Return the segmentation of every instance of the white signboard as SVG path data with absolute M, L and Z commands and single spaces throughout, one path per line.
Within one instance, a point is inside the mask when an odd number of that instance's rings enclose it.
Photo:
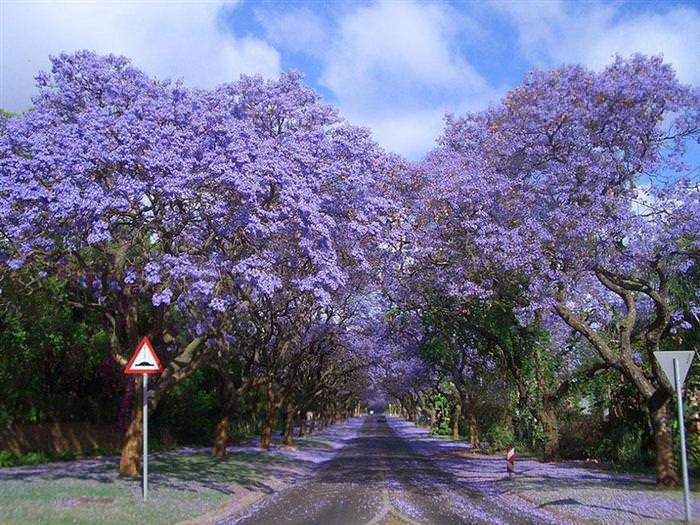
M 681 466 L 683 478 L 684 494 L 684 500 L 685 522 L 691 522 L 691 516 L 690 494 L 685 433 L 685 422 L 683 412 L 682 387 L 693 360 L 694 351 L 665 351 L 663 352 L 654 352 L 655 357 L 677 394 L 677 405 L 679 426 L 681 457 Z
M 693 351 L 663 351 L 659 352 L 654 352 L 654 355 L 675 391 L 676 385 L 674 374 L 674 366 L 673 361 L 675 358 L 678 362 L 678 370 L 679 372 L 678 383 L 682 386 L 692 363 L 695 352 Z
M 139 344 L 136 350 L 132 356 L 125 370 L 125 374 L 151 374 L 163 372 L 163 367 L 156 354 L 148 338 L 144 337 Z

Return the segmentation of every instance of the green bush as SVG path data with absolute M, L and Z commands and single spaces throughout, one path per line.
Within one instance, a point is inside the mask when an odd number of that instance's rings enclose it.
M 2 450 L 0 453 L 0 467 L 10 467 L 16 465 L 16 461 L 14 455 L 8 451 Z
M 216 387 L 218 379 L 215 372 L 210 369 L 199 369 L 190 376 L 176 385 L 162 401 L 152 420 L 152 426 L 153 432 L 151 436 L 153 447 L 158 448 L 164 440 L 161 434 L 166 431 L 174 435 L 178 444 L 207 446 L 211 445 L 215 426 L 220 415 L 218 405 Z
M 76 459 L 76 454 L 72 451 L 67 450 L 54 455 L 52 455 L 52 460 L 61 461 L 72 461 Z
M 30 451 L 26 453 L 17 455 L 5 450 L 0 451 L 0 468 L 5 467 L 9 467 L 29 465 L 36 465 L 56 461 L 72 461 L 76 459 L 76 455 L 71 451 L 66 451 L 58 453 L 48 453 L 41 451 Z
M 10 273 L 0 277 L 0 354 L 3 358 L 0 362 L 0 427 L 15 423 L 34 423 L 46 421 L 88 421 L 109 423 L 115 419 L 125 376 L 109 355 L 109 336 L 103 327 L 100 316 L 92 310 L 75 308 L 69 300 L 72 284 L 60 278 L 47 278 L 31 293 L 26 293 L 22 277 L 30 280 L 31 270 L 27 269 L 28 275 Z
M 501 450 L 512 444 L 514 438 L 512 429 L 499 425 L 492 425 L 484 434 L 482 440 L 488 443 L 491 449 Z
M 599 446 L 603 439 L 602 424 L 595 416 L 584 416 L 586 415 L 561 421 L 559 431 L 559 442 L 560 454 L 563 459 L 601 459 L 597 452 Z
M 18 457 L 19 464 L 24 465 L 35 465 L 51 461 L 51 457 L 47 454 L 41 451 L 32 451 Z
M 438 435 L 451 435 L 452 430 L 449 418 L 442 418 L 433 425 L 432 429 L 432 433 Z
M 605 460 L 608 460 L 626 467 L 642 467 L 654 465 L 654 451 L 645 445 L 644 438 L 644 430 L 632 428 L 628 429 L 615 428 L 606 434 L 594 452 L 595 457 Z

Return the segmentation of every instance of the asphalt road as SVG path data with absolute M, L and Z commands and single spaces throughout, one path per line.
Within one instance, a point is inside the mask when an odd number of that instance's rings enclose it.
M 376 417 L 367 417 L 357 436 L 343 448 L 337 456 L 323 465 L 312 478 L 269 497 L 242 517 L 220 522 L 245 525 L 297 524 L 302 525 L 331 525 L 470 524 L 500 523 L 515 524 L 539 524 L 543 521 L 522 511 L 513 511 L 494 501 L 482 492 L 465 488 L 451 474 L 441 471 L 427 458 L 413 452 L 408 443 L 394 432 L 388 423 L 378 422 Z

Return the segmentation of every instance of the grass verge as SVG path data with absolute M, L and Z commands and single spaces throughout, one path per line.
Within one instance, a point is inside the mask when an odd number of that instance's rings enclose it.
M 0 523 L 9 525 L 42 524 L 171 524 L 210 512 L 221 507 L 238 494 L 250 491 L 272 491 L 267 480 L 291 480 L 298 476 L 303 462 L 280 455 L 239 452 L 221 460 L 204 453 L 177 454 L 171 453 L 152 458 L 149 462 L 149 502 L 142 502 L 140 479 L 121 479 L 118 475 L 118 465 L 115 459 L 87 460 L 38 466 L 30 468 L 13 468 L 0 470 Z

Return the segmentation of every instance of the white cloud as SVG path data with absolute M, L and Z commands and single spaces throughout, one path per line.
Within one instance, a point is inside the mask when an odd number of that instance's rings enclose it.
M 411 104 L 414 95 L 421 96 L 420 90 L 428 89 L 455 92 L 461 90 L 478 90 L 486 87 L 484 81 L 478 74 L 456 51 L 452 42 L 455 21 L 445 8 L 436 4 L 382 1 L 376 4 L 358 9 L 339 20 L 338 34 L 327 55 L 321 82 L 337 95 L 342 104 L 356 110 L 370 99 L 389 100 L 410 99 L 404 103 Z
M 418 160 L 436 141 L 443 131 L 443 120 L 445 112 L 441 107 L 435 109 L 417 110 L 413 112 L 398 112 L 394 115 L 384 116 L 375 120 L 370 117 L 364 119 L 363 124 L 371 129 L 374 139 L 388 151 L 401 153 L 411 160 Z
M 264 41 L 249 37 L 239 38 L 219 25 L 221 9 L 235 8 L 235 3 L 222 1 L 200 2 L 116 2 L 79 1 L 61 2 L 1 2 L 0 14 L 0 108 L 17 111 L 26 110 L 35 91 L 33 78 L 38 71 L 49 69 L 48 56 L 83 49 L 90 49 L 100 53 L 122 54 L 132 59 L 134 64 L 153 76 L 183 78 L 187 85 L 210 87 L 222 82 L 236 80 L 241 73 L 259 73 L 270 78 L 280 73 L 280 54 Z
M 680 8 L 664 14 L 654 14 L 641 16 L 610 26 L 608 31 L 601 32 L 598 40 L 586 50 L 584 61 L 593 67 L 601 67 L 610 61 L 613 54 L 617 52 L 625 56 L 638 52 L 651 55 L 660 53 L 673 65 L 680 80 L 687 83 L 700 85 L 700 54 L 697 49 L 700 44 L 700 15 L 696 10 Z
M 436 105 L 427 100 L 423 107 L 409 108 L 400 108 L 388 112 L 378 111 L 374 113 L 370 112 L 356 112 L 345 115 L 354 123 L 365 126 L 371 129 L 373 136 L 378 143 L 388 151 L 401 154 L 408 159 L 414 161 L 421 159 L 428 151 L 437 145 L 437 141 L 444 131 L 444 119 L 447 114 L 463 115 L 469 112 L 481 111 L 501 98 L 508 90 L 507 85 L 497 87 L 486 87 L 482 93 L 466 94 L 464 98 L 452 101 L 448 104 Z
M 660 13 L 644 12 L 622 17 L 614 6 L 594 4 L 565 4 L 559 1 L 538 3 L 522 2 L 494 2 L 494 7 L 508 15 L 517 28 L 520 47 L 525 56 L 541 67 L 557 66 L 563 63 L 580 63 L 595 69 L 600 69 L 611 62 L 616 54 L 627 56 L 636 53 L 652 55 L 662 54 L 666 60 L 673 65 L 680 80 L 686 83 L 700 85 L 700 55 L 697 50 L 697 44 L 700 40 L 700 14 L 697 10 L 685 7 L 678 7 Z
M 443 117 L 447 108 L 455 109 L 467 105 L 472 107 L 484 104 L 493 97 L 493 90 L 459 52 L 459 32 L 470 26 L 471 21 L 444 5 L 408 1 L 394 2 L 385 0 L 347 12 L 339 17 L 333 39 L 321 54 L 322 68 L 320 83 L 333 92 L 341 112 L 352 122 L 370 127 L 379 143 L 387 149 L 416 160 L 433 146 L 442 129 Z
M 320 64 L 319 83 L 332 94 L 333 101 L 350 122 L 369 127 L 377 141 L 386 149 L 413 159 L 419 158 L 434 145 L 442 131 L 444 113 L 468 106 L 472 109 L 482 108 L 494 92 L 487 83 L 461 55 L 459 41 L 467 32 L 481 40 L 484 34 L 475 22 L 445 5 L 409 1 L 384 1 L 341 9 L 330 22 L 309 9 L 273 10 L 262 8 L 255 13 L 266 31 L 266 38 L 284 50 L 302 53 Z

